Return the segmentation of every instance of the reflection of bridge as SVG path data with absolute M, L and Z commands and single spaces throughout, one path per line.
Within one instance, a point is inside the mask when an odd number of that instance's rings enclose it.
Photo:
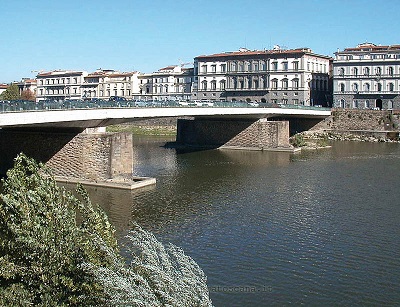
M 266 150 L 294 150 L 289 143 L 290 132 L 306 130 L 331 114 L 329 109 L 292 106 L 267 105 L 263 107 L 255 107 L 237 103 L 218 103 L 201 106 L 180 106 L 163 104 L 141 107 L 128 104 L 118 106 L 108 105 L 88 104 L 84 102 L 66 105 L 65 103 L 43 104 L 21 102 L 4 104 L 0 102 L 0 174 L 4 174 L 7 169 L 11 167 L 13 159 L 21 151 L 60 170 L 61 175 L 83 177 L 88 180 L 101 180 L 132 172 L 132 142 L 128 135 L 89 135 L 80 133 L 86 128 L 100 127 L 152 118 L 175 117 L 191 117 L 191 120 L 183 119 L 178 120 L 177 135 L 177 143 L 192 146 Z

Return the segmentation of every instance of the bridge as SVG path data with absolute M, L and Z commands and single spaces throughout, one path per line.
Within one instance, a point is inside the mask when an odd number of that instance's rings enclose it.
M 265 104 L 261 106 L 253 106 L 246 103 L 207 103 L 197 104 L 193 103 L 183 106 L 173 103 L 156 103 L 139 105 L 135 102 L 125 102 L 121 104 L 113 102 L 91 103 L 93 102 L 76 101 L 78 102 L 52 102 L 48 103 L 18 102 L 0 102 L 0 175 L 12 166 L 13 160 L 21 151 L 37 160 L 47 163 L 59 176 L 84 179 L 91 181 L 102 181 L 128 175 L 133 169 L 133 151 L 132 136 L 127 134 L 89 134 L 81 133 L 87 128 L 93 128 L 153 118 L 178 117 L 176 143 L 185 146 L 208 148 L 220 148 L 258 150 L 285 150 L 293 151 L 293 147 L 288 143 L 290 134 L 308 129 L 331 114 L 330 109 L 289 105 L 281 105 Z

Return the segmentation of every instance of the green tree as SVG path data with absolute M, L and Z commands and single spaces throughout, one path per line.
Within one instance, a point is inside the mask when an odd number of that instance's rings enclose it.
M 19 89 L 17 84 L 13 83 L 0 95 L 0 99 L 5 100 L 15 100 L 20 99 Z
M 126 249 L 130 254 L 129 261 L 120 256 L 117 242 L 114 235 L 114 230 L 103 211 L 92 204 L 85 190 L 79 184 L 74 194 L 57 185 L 49 170 L 22 154 L 16 158 L 14 167 L 7 172 L 7 178 L 2 180 L 3 190 L 0 196 L 0 306 L 165 306 L 211 306 L 208 293 L 205 275 L 195 262 L 178 248 L 172 245 L 164 246 L 151 234 L 135 226 L 125 239 Z

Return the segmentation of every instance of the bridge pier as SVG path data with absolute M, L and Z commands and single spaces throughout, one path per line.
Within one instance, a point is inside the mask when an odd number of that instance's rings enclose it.
M 196 118 L 193 120 L 179 119 L 177 125 L 177 144 L 188 146 L 197 147 L 254 150 L 291 151 L 295 151 L 294 147 L 289 143 L 289 121 L 269 121 L 265 119 L 254 120 L 250 119 L 235 120 L 223 119 Z
M 81 131 L 51 131 L 44 130 L 40 131 L 4 130 L 0 130 L 0 175 L 4 176 L 7 170 L 13 166 L 14 159 L 18 154 L 22 152 L 38 161 L 42 162 L 52 169 L 53 174 L 58 177 L 66 178 L 78 181 L 104 181 L 122 177 L 131 178 L 133 167 L 133 146 L 132 135 L 127 133 L 117 133 L 113 134 L 97 133 L 78 133 Z

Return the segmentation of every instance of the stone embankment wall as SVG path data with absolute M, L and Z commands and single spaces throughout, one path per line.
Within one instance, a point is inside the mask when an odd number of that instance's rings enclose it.
M 380 111 L 374 110 L 365 110 L 343 109 L 332 109 L 332 115 L 310 129 L 310 131 L 323 130 L 343 131 L 362 130 L 391 131 L 400 129 L 400 111 L 390 111 L 384 110 Z
M 332 109 L 332 115 L 316 125 L 304 134 L 311 136 L 312 135 L 319 137 L 328 133 L 331 138 L 341 140 L 381 141 L 398 140 L 400 124 L 400 111 L 384 110 L 365 110 L 343 109 Z

